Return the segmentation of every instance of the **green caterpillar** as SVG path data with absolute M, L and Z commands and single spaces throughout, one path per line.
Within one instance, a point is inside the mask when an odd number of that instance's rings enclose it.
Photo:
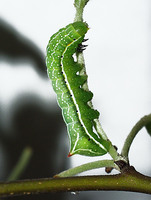
M 76 22 L 66 26 L 66 27 L 61 29 L 51 37 L 47 47 L 47 51 L 46 62 L 48 74 L 49 78 L 51 79 L 53 88 L 57 95 L 58 104 L 61 107 L 64 120 L 67 126 L 68 133 L 70 140 L 70 152 L 68 156 L 75 154 L 90 156 L 98 156 L 103 155 L 108 152 L 106 150 L 102 145 L 103 139 L 95 133 L 93 132 L 94 120 L 99 118 L 99 112 L 91 108 L 87 103 L 91 100 L 93 96 L 92 92 L 84 90 L 82 87 L 87 80 L 87 76 L 83 75 L 79 75 L 79 73 L 82 69 L 81 65 L 74 61 L 73 54 L 77 52 L 84 39 L 84 37 L 88 30 L 87 24 L 82 22 Z

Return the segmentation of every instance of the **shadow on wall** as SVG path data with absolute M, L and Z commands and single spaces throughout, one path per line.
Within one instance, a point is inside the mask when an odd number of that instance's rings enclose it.
M 0 122 L 0 140 L 2 145 L 3 151 L 5 156 L 4 161 L 6 161 L 7 165 L 5 169 L 0 169 L 5 171 L 6 176 L 8 176 L 14 166 L 19 158 L 24 148 L 28 146 L 32 148 L 33 152 L 33 155 L 28 166 L 23 174 L 22 173 L 21 179 L 34 178 L 46 177 L 50 177 L 59 172 L 64 170 L 68 167 L 66 157 L 67 159 L 68 149 L 66 143 L 66 139 L 62 140 L 62 134 L 65 136 L 62 132 L 64 125 L 62 118 L 60 109 L 56 110 L 51 107 L 46 107 L 46 105 L 43 105 L 46 100 L 41 100 L 41 97 L 36 96 L 29 94 L 24 94 L 16 98 L 15 102 L 12 102 L 11 105 L 13 108 L 13 112 L 8 114 L 12 114 L 11 127 L 12 128 L 6 129 L 2 126 L 2 122 Z M 14 28 L 7 24 L 4 20 L 0 19 L 0 59 L 8 63 L 8 62 L 19 63 L 17 62 L 23 63 L 27 61 L 31 63 L 36 72 L 43 78 L 47 78 L 46 68 L 45 63 L 44 56 L 35 44 L 17 32 Z M 38 200 L 43 199 L 67 199 L 65 194 L 45 194 L 41 195 L 26 197 L 12 197 L 12 199 L 34 199 Z M 0 105 L 1 116 L 3 115 L 2 110 L 2 105 Z M 1 180 L 6 180 L 6 177 L 2 176 Z M 58 148 L 59 144 L 61 144 L 61 149 Z
M 5 151 L 7 152 L 7 156 L 9 161 L 9 167 L 8 171 L 12 172 L 11 171 L 13 167 L 16 163 L 23 149 L 28 146 L 32 148 L 33 154 L 30 164 L 21 178 L 31 178 L 50 177 L 62 170 L 66 167 L 64 162 L 67 155 L 67 148 L 64 142 L 64 148 L 59 145 L 61 137 L 61 132 L 63 128 L 63 124 L 62 117 L 59 110 L 52 110 L 44 106 L 42 101 L 38 97 L 34 96 L 22 96 L 10 106 L 14 108 L 12 113 L 13 117 L 11 121 L 10 128 L 5 131 L 1 131 L 1 140 L 5 146 Z M 57 161 L 56 157 L 58 156 L 60 157 L 59 163 L 55 162 Z
M 36 44 L 35 44 L 29 39 L 25 37 L 18 32 L 10 25 L 2 19 L 0 17 L 0 59 L 2 60 L 6 60 L 4 61 L 14 63 L 22 62 L 20 63 L 30 62 L 33 66 L 35 68 L 36 72 L 40 74 L 40 76 L 46 76 L 47 74 L 46 75 L 45 57 L 41 51 L 37 46 Z

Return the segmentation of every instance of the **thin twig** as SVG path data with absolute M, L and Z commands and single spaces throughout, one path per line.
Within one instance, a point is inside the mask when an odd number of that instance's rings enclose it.
M 148 115 L 147 115 L 140 119 L 132 129 L 128 136 L 127 137 L 125 141 L 124 145 L 122 149 L 121 155 L 127 159 L 128 161 L 128 156 L 131 145 L 134 139 L 140 130 L 148 124 L 151 123 L 151 114 L 150 114 Z
M 119 172 L 120 170 L 116 164 L 115 164 L 113 160 L 98 160 L 100 161 L 96 161 L 88 163 L 72 168 L 62 172 L 54 176 L 57 177 L 70 177 L 86 171 L 99 168 L 108 167 L 114 168 L 118 170 Z
M 11 173 L 7 179 L 7 181 L 11 181 L 19 179 L 22 173 L 23 173 L 27 166 L 29 162 L 32 155 L 32 149 L 30 147 L 26 147 L 23 151 L 17 163 L 13 169 Z

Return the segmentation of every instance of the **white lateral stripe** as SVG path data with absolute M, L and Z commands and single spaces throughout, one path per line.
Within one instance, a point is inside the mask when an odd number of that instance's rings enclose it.
M 66 51 L 69 47 L 72 44 L 78 40 L 74 40 L 76 41 L 71 42 L 69 46 L 66 46 L 61 58 L 61 66 L 64 78 L 66 82 L 67 88 L 68 86 L 69 91 L 72 96 L 73 102 L 78 112 L 77 112 L 79 120 L 84 129 L 86 133 L 89 137 L 90 138 L 98 145 L 103 149 L 104 149 L 103 145 L 102 145 L 90 135 L 87 129 L 82 120 L 80 112 L 79 107 L 74 96 L 73 91 L 72 91 L 68 82 L 68 80 L 64 70 L 63 61 L 64 55 Z M 52 54 L 51 55 L 52 57 L 54 53 L 55 55 L 55 50 L 62 40 L 64 40 L 64 37 L 67 36 L 69 37 L 70 32 L 72 32 L 72 29 L 69 33 L 64 35 L 63 38 L 61 35 L 61 39 L 57 41 L 58 42 L 54 45 L 52 46 L 54 47 L 53 50 L 54 50 Z M 54 38 L 50 41 L 49 46 L 53 40 L 55 40 L 58 35 L 60 35 L 63 31 L 67 31 L 64 29 L 63 30 L 58 32 Z M 77 143 L 79 139 L 79 133 L 76 134 L 78 134 L 77 137 L 75 144 L 73 148 L 73 150 L 75 150 Z M 98 152 L 94 152 L 91 150 L 85 149 L 88 151 L 92 153 L 96 153 L 95 154 Z M 53 57 L 53 61 L 51 63 L 50 67 L 51 67 L 55 60 Z M 84 151 L 84 149 L 79 149 L 82 151 Z M 70 138 L 70 134 L 68 134 L 69 136 Z M 64 46 L 62 43 L 61 44 Z M 59 55 L 58 57 L 60 57 Z
M 64 69 L 63 61 L 64 55 L 67 50 L 71 44 L 72 44 L 78 40 L 74 40 L 76 41 L 73 41 L 70 45 L 66 47 L 65 50 L 62 55 L 61 62 L 61 66 L 63 74 L 65 78 L 66 84 L 68 88 L 70 93 L 72 96 L 72 97 L 74 104 L 75 105 L 78 112 L 77 113 L 79 117 L 79 120 L 83 127 L 87 135 L 98 145 L 103 149 L 104 149 L 104 147 L 90 135 L 85 125 L 82 120 L 78 104 L 77 103 L 75 97 L 71 88 L 70 89 L 70 85 L 69 83 L 66 75 Z

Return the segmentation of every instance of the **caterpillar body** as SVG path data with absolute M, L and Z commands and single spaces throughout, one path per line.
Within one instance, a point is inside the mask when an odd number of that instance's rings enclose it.
M 93 96 L 92 92 L 84 90 L 82 87 L 87 80 L 87 75 L 80 75 L 79 73 L 82 69 L 81 65 L 74 61 L 73 54 L 76 53 L 77 49 L 84 39 L 85 34 L 88 30 L 87 24 L 83 22 L 76 22 L 66 26 L 66 27 L 61 29 L 50 38 L 47 48 L 46 62 L 48 75 L 52 82 L 53 88 L 57 95 L 57 99 L 58 103 L 62 110 L 63 118 L 67 126 L 68 133 L 70 140 L 70 152 L 68 156 L 75 154 L 90 156 L 98 156 L 103 155 L 107 152 L 103 145 L 102 146 L 103 140 L 100 136 L 93 132 L 94 120 L 99 117 L 99 112 L 91 108 L 87 103 L 91 100 Z

